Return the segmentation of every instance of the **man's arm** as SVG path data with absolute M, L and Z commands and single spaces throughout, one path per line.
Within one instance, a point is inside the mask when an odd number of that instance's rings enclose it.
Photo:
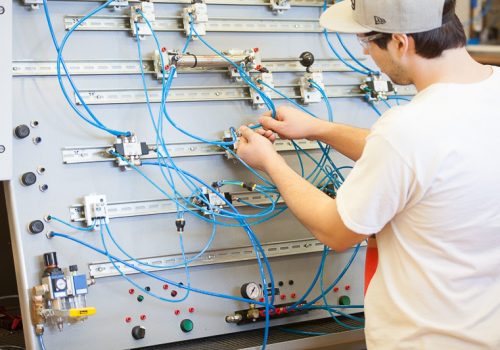
M 336 123 L 332 123 L 325 121 L 321 121 L 315 131 L 309 139 L 320 141 L 329 145 L 334 149 L 345 156 L 354 161 L 358 161 L 361 156 L 366 143 L 366 139 L 370 132 L 369 130 Z
M 249 165 L 264 171 L 269 175 L 292 212 L 307 229 L 320 241 L 337 251 L 343 251 L 366 239 L 366 235 L 357 234 L 345 226 L 338 212 L 335 200 L 331 198 L 304 179 L 288 166 L 282 157 L 277 154 L 269 141 L 245 127 L 241 127 L 242 137 L 238 146 L 238 154 L 247 161 Z
M 320 141 L 329 145 L 339 152 L 352 160 L 357 161 L 361 156 L 366 142 L 366 138 L 370 131 L 366 129 L 357 128 L 341 124 L 327 122 L 327 121 L 315 118 L 297 109 L 285 106 L 277 108 L 276 119 L 271 118 L 269 112 L 258 120 L 265 129 L 274 131 L 283 139 L 307 139 Z

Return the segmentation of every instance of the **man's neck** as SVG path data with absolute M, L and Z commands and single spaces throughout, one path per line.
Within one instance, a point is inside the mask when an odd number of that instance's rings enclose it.
M 491 67 L 480 64 L 474 60 L 464 48 L 444 51 L 441 57 L 434 59 L 426 59 L 416 55 L 412 64 L 411 73 L 412 79 L 419 92 L 433 84 L 438 83 L 448 83 L 467 84 L 480 82 L 486 79 L 491 75 L 492 71 Z

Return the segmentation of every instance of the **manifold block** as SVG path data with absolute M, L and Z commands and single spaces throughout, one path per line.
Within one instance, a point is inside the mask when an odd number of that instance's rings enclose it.
M 299 86 L 300 84 L 300 91 L 303 102 L 306 105 L 312 103 L 317 103 L 321 102 L 322 96 L 319 90 L 312 85 L 311 82 L 312 81 L 319 85 L 324 91 L 323 76 L 322 72 L 306 72 L 300 79 Z
M 146 35 L 152 35 L 151 29 L 147 22 L 152 26 L 156 19 L 155 15 L 155 11 L 153 2 L 147 1 L 141 1 L 139 5 L 135 6 L 131 6 L 130 19 L 130 23 L 131 31 L 133 36 L 139 36 L 139 39 L 143 40 Z
M 199 0 L 191 5 L 183 9 L 183 15 L 182 13 L 184 30 L 187 36 L 192 35 L 192 39 L 196 39 L 197 35 L 193 32 L 191 34 L 192 26 L 199 36 L 206 35 L 206 24 L 208 21 L 208 9 L 206 4 L 204 0 Z
M 91 194 L 84 197 L 84 209 L 85 219 L 87 227 L 95 226 L 99 226 L 100 222 L 103 221 L 107 224 L 109 223 L 109 219 L 107 203 L 106 196 L 97 194 Z

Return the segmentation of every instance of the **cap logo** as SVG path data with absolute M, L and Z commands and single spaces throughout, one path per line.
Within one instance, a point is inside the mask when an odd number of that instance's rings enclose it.
M 351 0 L 351 5 L 353 12 L 356 8 L 356 0 Z
M 376 16 L 374 16 L 375 24 L 377 25 L 381 25 L 386 24 L 386 20 L 383 18 Z

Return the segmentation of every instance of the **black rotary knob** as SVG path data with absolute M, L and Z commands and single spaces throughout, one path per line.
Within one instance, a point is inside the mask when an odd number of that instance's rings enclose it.
M 20 139 L 23 139 L 29 136 L 30 134 L 30 129 L 27 125 L 23 124 L 18 126 L 17 126 L 14 131 L 15 136 Z
M 25 172 L 21 177 L 21 183 L 26 186 L 30 186 L 36 183 L 37 178 L 35 173 L 31 172 Z
M 299 58 L 300 58 L 300 61 L 299 61 L 302 66 L 306 67 L 307 71 L 309 71 L 310 67 L 314 64 L 315 60 L 314 56 L 311 52 L 307 52 L 307 51 L 301 54 Z
M 29 231 L 34 234 L 38 234 L 44 231 L 44 223 L 40 220 L 33 220 L 29 225 Z
M 134 339 L 139 340 L 144 338 L 145 336 L 146 330 L 144 327 L 140 326 L 134 326 L 132 330 L 132 335 Z

